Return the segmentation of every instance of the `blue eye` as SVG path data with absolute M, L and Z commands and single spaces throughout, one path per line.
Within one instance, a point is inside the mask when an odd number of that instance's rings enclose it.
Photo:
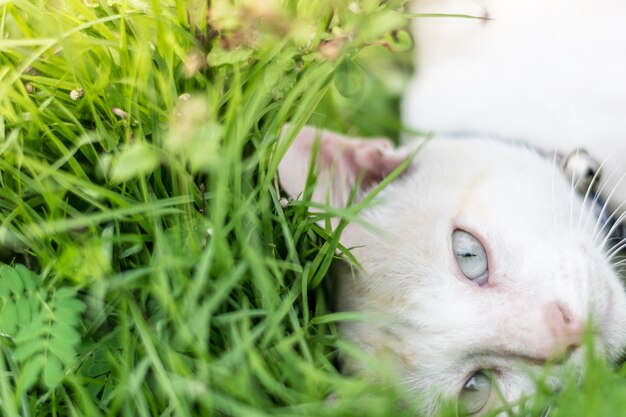
M 470 416 L 475 414 L 482 410 L 487 403 L 491 395 L 491 382 L 489 377 L 482 371 L 478 371 L 471 376 L 470 378 L 465 384 L 459 396 L 459 406 L 462 416 Z
M 463 230 L 457 229 L 452 233 L 452 248 L 458 265 L 465 277 L 471 281 L 481 285 L 487 284 L 488 279 L 488 261 L 486 252 L 483 246 L 478 239 L 469 233 Z

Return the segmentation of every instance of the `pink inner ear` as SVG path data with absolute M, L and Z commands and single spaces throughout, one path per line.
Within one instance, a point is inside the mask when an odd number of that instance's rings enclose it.
M 352 185 L 362 175 L 361 187 L 367 188 L 381 181 L 405 159 L 406 155 L 397 153 L 388 139 L 347 139 L 334 135 L 324 136 L 320 148 L 320 163 L 327 167 L 335 166 L 338 171 L 342 171 L 345 176 L 349 178 Z
M 283 188 L 294 199 L 304 191 L 308 170 L 316 140 L 320 140 L 317 162 L 319 175 L 312 198 L 315 202 L 326 203 L 330 195 L 330 203 L 337 208 L 345 206 L 353 188 L 360 178 L 360 187 L 367 188 L 372 186 L 379 182 L 398 166 L 408 155 L 408 150 L 396 150 L 387 139 L 369 139 L 347 138 L 336 133 L 316 129 L 312 127 L 304 127 L 300 132 L 281 161 L 279 167 L 280 178 Z
M 359 148 L 355 153 L 356 166 L 364 170 L 363 186 L 370 186 L 381 181 L 403 162 L 406 156 L 395 153 L 390 142 L 386 140 L 376 140 L 369 146 Z

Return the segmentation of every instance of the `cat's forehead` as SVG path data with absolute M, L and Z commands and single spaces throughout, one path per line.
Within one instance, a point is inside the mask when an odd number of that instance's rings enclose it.
M 455 228 L 467 230 L 486 240 L 495 247 L 504 248 L 513 252 L 538 247 L 535 242 L 564 249 L 587 239 L 595 221 L 583 207 L 581 198 L 574 190 L 556 162 L 522 146 L 485 139 L 466 140 L 448 139 L 435 139 L 427 143 L 419 152 L 406 176 L 391 184 L 381 196 L 382 203 L 374 206 L 365 214 L 366 220 L 376 225 L 379 230 L 372 237 L 378 241 L 377 233 L 392 236 L 393 247 L 429 254 L 432 259 L 444 257 L 444 253 L 433 243 L 446 241 Z M 346 236 L 347 241 L 356 246 L 363 240 L 358 231 L 351 231 Z
M 429 142 L 418 155 L 414 164 L 419 180 L 420 191 L 435 196 L 446 205 L 447 214 L 455 218 L 465 216 L 493 217 L 499 214 L 528 217 L 552 214 L 554 208 L 562 209 L 579 196 L 573 195 L 570 184 L 556 161 L 539 154 L 532 149 L 517 144 L 505 143 L 487 139 L 458 140 L 454 139 L 442 139 Z
M 545 177 L 558 179 L 561 183 L 565 179 L 556 160 L 551 160 L 540 154 L 533 149 L 513 142 L 504 142 L 488 139 L 446 139 L 442 138 L 429 141 L 419 152 L 415 160 L 416 168 L 432 180 L 439 182 L 449 188 L 468 188 L 467 193 L 469 193 L 482 183 L 487 183 L 492 187 L 518 190 L 522 188 L 537 189 L 546 189 Z M 544 181 L 536 182 L 541 177 Z

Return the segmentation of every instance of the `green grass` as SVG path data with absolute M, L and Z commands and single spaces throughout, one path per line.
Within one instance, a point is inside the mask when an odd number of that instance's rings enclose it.
M 395 384 L 342 375 L 336 368 L 337 352 L 360 354 L 337 338 L 336 319 L 328 307 L 322 283 L 337 250 L 337 236 L 318 229 L 304 202 L 283 207 L 273 179 L 284 147 L 274 147 L 279 130 L 288 119 L 296 128 L 308 122 L 358 134 L 396 137 L 401 129 L 397 114 L 399 87 L 388 83 L 390 71 L 406 77 L 410 69 L 402 1 L 361 1 L 358 11 L 347 1 L 211 1 L 183 1 L 17 0 L 0 2 L 0 259 L 9 266 L 0 268 L 0 409 L 3 415 L 42 416 L 319 416 L 411 416 L 411 400 Z M 555 416 L 626 415 L 626 385 L 623 377 L 592 360 L 585 386 L 567 388 L 559 397 L 540 391 L 534 410 L 555 402 Z

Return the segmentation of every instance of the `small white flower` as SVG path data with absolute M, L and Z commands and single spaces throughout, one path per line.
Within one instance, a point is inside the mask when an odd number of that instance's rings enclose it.
M 349 2 L 348 9 L 355 14 L 359 14 L 361 11 L 361 9 L 359 5 L 356 1 Z
M 71 99 L 74 101 L 76 101 L 84 96 L 84 91 L 82 88 L 78 88 L 73 90 L 69 93 Z
M 128 113 L 121 109 L 117 107 L 113 107 L 115 108 L 112 108 L 112 112 L 117 116 L 122 119 L 124 119 L 128 118 Z

